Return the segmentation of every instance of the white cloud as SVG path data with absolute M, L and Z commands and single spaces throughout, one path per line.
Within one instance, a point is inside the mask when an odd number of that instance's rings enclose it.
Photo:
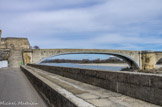
M 43 41 L 42 43 L 37 42 L 37 45 L 40 45 L 40 47 L 52 48 L 52 43 L 55 49 L 56 47 L 79 48 L 117 48 L 113 46 L 114 44 L 121 45 L 120 49 L 130 49 L 131 47 L 137 49 L 143 49 L 142 44 L 146 45 L 149 44 L 157 44 L 162 45 L 161 43 L 162 37 L 160 36 L 162 27 L 161 25 L 162 7 L 162 0 L 101 0 L 100 2 L 91 0 L 68 0 L 68 2 L 64 2 L 67 0 L 40 0 L 38 4 L 37 0 L 33 1 L 17 0 L 9 2 L 8 0 L 0 0 L 4 2 L 0 4 L 0 12 L 3 12 L 0 15 L 0 25 L 4 35 L 11 36 L 27 36 L 34 44 L 39 39 Z M 86 36 L 89 38 L 82 40 L 78 39 L 82 36 Z M 82 35 L 75 38 L 71 36 L 75 34 L 79 34 Z M 65 36 L 72 39 L 64 39 Z M 140 46 L 136 44 L 141 44 Z M 50 40 L 46 38 L 50 38 Z M 109 44 L 109 46 L 106 45 Z

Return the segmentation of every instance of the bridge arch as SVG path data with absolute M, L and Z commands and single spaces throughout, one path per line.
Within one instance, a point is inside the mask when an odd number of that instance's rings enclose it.
M 131 69 L 139 70 L 140 68 L 139 64 L 133 59 L 130 57 L 130 56 L 119 53 L 105 52 L 67 52 L 63 53 L 56 53 L 58 54 L 48 56 L 44 58 L 40 59 L 41 60 L 35 63 L 39 63 L 49 58 L 62 55 L 75 54 L 99 54 L 110 55 L 115 56 L 122 59 L 129 65 Z
M 156 65 L 162 58 L 162 53 L 158 53 L 156 56 L 155 60 L 156 58 L 155 63 Z

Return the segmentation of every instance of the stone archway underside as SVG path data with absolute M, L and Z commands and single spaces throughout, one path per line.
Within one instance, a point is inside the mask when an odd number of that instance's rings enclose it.
M 31 60 L 30 64 L 31 63 L 35 63 L 39 62 L 44 59 L 49 57 L 57 55 L 70 54 L 74 54 L 78 53 L 83 54 L 102 54 L 113 55 L 118 57 L 124 60 L 128 63 L 128 65 L 134 69 L 140 69 L 140 64 L 139 51 L 135 51 L 119 50 L 114 50 L 98 49 L 35 49 L 33 50 L 24 50 L 24 58 L 28 58 L 25 56 L 28 54 L 30 56 Z M 29 63 L 28 61 L 27 63 Z

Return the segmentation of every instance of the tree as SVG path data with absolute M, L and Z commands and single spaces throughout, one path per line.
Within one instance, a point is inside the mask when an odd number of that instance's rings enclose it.
M 33 46 L 33 49 L 40 49 L 39 46 Z

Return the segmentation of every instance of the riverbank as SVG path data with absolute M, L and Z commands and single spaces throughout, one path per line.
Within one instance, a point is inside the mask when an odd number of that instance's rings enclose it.
M 88 65 L 101 66 L 114 66 L 117 67 L 115 66 L 122 67 L 129 67 L 129 65 L 125 63 L 91 63 L 87 64 L 78 64 L 81 65 Z M 156 63 L 155 68 L 161 68 L 162 66 L 162 64 L 157 64 Z
M 88 65 L 101 66 L 109 66 L 122 67 L 129 67 L 129 65 L 125 63 L 90 63 L 86 64 L 78 64 L 81 65 Z

